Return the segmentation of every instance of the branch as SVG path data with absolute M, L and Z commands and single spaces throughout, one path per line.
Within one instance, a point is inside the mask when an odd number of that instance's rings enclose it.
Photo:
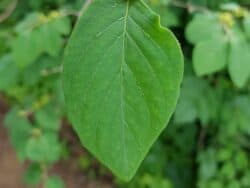
M 9 4 L 9 7 L 8 5 L 6 9 L 0 16 L 0 23 L 4 21 L 12 14 L 16 7 L 18 2 L 18 0 L 13 0 L 12 3 Z
M 43 187 L 45 188 L 45 185 L 48 179 L 48 170 L 46 164 L 42 163 L 40 164 L 42 172 L 42 178 L 41 176 Z
M 193 4 L 188 2 L 188 3 L 183 2 L 178 0 L 172 0 L 171 2 L 170 0 L 170 5 L 177 6 L 175 7 L 183 8 L 188 10 L 188 12 L 192 13 L 196 11 L 205 12 L 210 12 L 210 10 L 205 7 L 196 5 Z

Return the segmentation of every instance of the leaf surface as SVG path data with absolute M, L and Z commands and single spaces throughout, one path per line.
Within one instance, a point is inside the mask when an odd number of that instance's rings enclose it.
M 188 25 L 186 29 L 186 33 L 185 33 L 187 40 L 193 44 L 196 44 L 205 40 L 207 40 L 215 38 L 222 35 L 223 33 L 223 29 L 218 20 L 217 15 L 203 14 L 197 14 L 193 19 Z
M 118 176 L 124 180 L 130 180 L 134 174 L 150 148 L 167 124 L 175 108 L 183 72 L 183 57 L 177 41 L 171 32 L 160 26 L 159 17 L 147 7 L 142 0 L 95 0 L 82 15 L 73 33 L 65 53 L 63 80 L 65 97 L 69 117 L 83 145 Z
M 11 55 L 8 54 L 0 58 L 0 91 L 5 91 L 9 89 L 15 85 L 18 79 L 18 75 L 19 73 L 18 68 L 15 64 Z M 11 76 L 8 75 L 11 73 Z
M 235 30 L 233 34 L 233 36 L 230 42 L 230 46 L 229 63 L 229 67 L 228 67 L 231 78 L 234 83 L 237 87 L 242 88 L 247 82 L 250 76 L 250 45 L 241 31 Z
M 248 17 L 244 18 L 243 23 L 244 29 L 246 34 L 249 39 L 250 37 L 250 16 L 246 16 Z
M 228 41 L 224 38 L 226 37 L 220 36 L 222 37 L 218 37 L 218 38 L 200 42 L 195 48 L 193 53 L 193 57 L 194 69 L 196 73 L 196 74 L 200 76 L 210 74 L 219 71 L 225 67 L 227 63 L 228 49 Z
M 36 61 L 41 55 L 45 53 L 53 57 L 57 57 L 59 54 L 63 44 L 63 35 L 67 35 L 70 31 L 70 20 L 66 17 L 58 17 L 50 20 L 44 23 L 39 19 L 40 13 L 32 13 L 26 17 L 22 22 L 17 25 L 16 30 L 17 35 L 11 43 L 13 53 L 13 57 L 16 63 L 19 68 L 25 68 Z

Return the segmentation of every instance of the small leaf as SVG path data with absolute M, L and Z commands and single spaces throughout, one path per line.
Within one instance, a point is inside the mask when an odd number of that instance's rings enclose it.
M 39 21 L 39 17 L 42 15 L 37 12 L 31 12 L 33 13 L 29 13 L 21 22 L 16 25 L 15 30 L 18 34 L 20 34 L 26 31 L 27 31 L 27 29 L 31 28 L 36 24 L 34 23 L 38 23 Z
M 46 107 L 39 110 L 35 113 L 35 119 L 37 123 L 41 128 L 45 130 L 56 131 L 59 129 L 60 119 L 60 117 L 57 112 L 56 114 L 56 109 L 51 106 L 46 106 Z
M 215 39 L 213 39 L 201 42 L 195 47 L 193 54 L 193 59 L 194 69 L 197 75 L 201 76 L 204 75 L 213 73 L 223 69 L 226 65 L 227 64 L 228 50 L 229 45 L 228 44 L 227 40 L 222 36 Z
M 183 60 L 181 51 L 178 43 L 171 32 L 160 25 L 159 17 L 147 7 L 145 3 L 141 0 L 95 0 L 81 17 L 74 31 L 65 53 L 63 80 L 64 85 L 65 99 L 68 110 L 69 117 L 84 146 L 123 180 L 130 180 L 154 142 L 165 127 L 176 106 L 183 70 Z
M 13 40 L 12 45 L 13 57 L 18 67 L 23 68 L 35 61 L 38 56 L 40 55 L 41 51 L 38 47 L 39 47 L 39 40 L 41 40 L 39 35 L 35 33 L 29 31 L 19 36 Z
M 49 70 L 56 66 L 57 64 L 58 59 L 47 57 L 48 56 L 44 56 L 40 58 L 36 61 L 36 62 L 25 68 L 21 73 L 21 79 L 22 83 L 23 83 L 28 86 L 36 85 L 36 84 L 38 85 L 42 78 L 42 73 L 46 70 L 48 69 Z
M 199 153 L 199 155 L 198 160 L 200 164 L 199 171 L 200 175 L 205 179 L 209 179 L 213 177 L 217 174 L 218 169 L 216 161 L 216 151 L 212 148 L 210 148 L 205 151 Z
M 11 88 L 12 86 L 16 84 L 18 80 L 18 76 L 19 72 L 17 66 L 15 64 L 11 55 L 6 55 L 0 58 L 0 91 L 7 90 Z M 11 72 L 11 77 L 10 75 Z
M 5 118 L 4 123 L 7 128 L 9 132 L 10 138 L 11 143 L 17 152 L 18 156 L 20 160 L 24 160 L 26 157 L 26 153 L 25 149 L 27 145 L 28 141 L 29 138 L 31 134 L 32 126 L 28 120 L 26 118 L 22 117 L 18 114 L 19 110 L 18 108 L 12 108 L 8 113 Z
M 58 140 L 54 134 L 43 133 L 39 138 L 30 138 L 27 144 L 26 150 L 27 154 L 27 156 L 31 161 L 36 162 L 52 162 L 56 161 L 60 158 L 61 150 L 61 146 Z
M 54 176 L 50 177 L 49 177 L 46 182 L 45 184 L 45 188 L 63 188 L 65 187 L 63 182 L 61 178 Z
M 68 17 L 60 17 L 56 19 L 50 23 L 52 27 L 56 30 L 61 34 L 66 35 L 70 33 L 71 29 L 71 25 L 70 21 Z
M 30 165 L 25 174 L 24 179 L 25 183 L 31 186 L 34 186 L 38 184 L 41 178 L 41 173 L 42 175 L 41 169 L 39 164 L 35 163 L 34 163 Z
M 220 37 L 223 33 L 223 29 L 218 20 L 217 15 L 211 14 L 197 14 L 193 19 L 188 25 L 186 31 L 186 37 L 191 43 L 196 44 L 202 41 L 207 40 L 214 38 Z
M 233 36 L 231 39 L 230 43 L 229 64 L 229 72 L 232 80 L 237 87 L 241 88 L 245 85 L 249 78 L 250 74 L 250 46 L 247 41 L 246 39 L 241 32 L 242 31 L 235 31 Z
M 36 13 L 30 13 L 24 20 L 18 24 L 16 28 L 17 36 L 12 42 L 12 46 L 13 56 L 16 63 L 20 68 L 24 68 L 32 63 L 40 57 L 43 53 L 47 53 L 49 55 L 56 58 L 59 54 L 63 45 L 63 35 L 69 34 L 71 28 L 70 24 L 70 20 L 68 18 L 64 17 L 49 18 L 42 14 Z M 42 21 L 44 19 L 47 21 Z

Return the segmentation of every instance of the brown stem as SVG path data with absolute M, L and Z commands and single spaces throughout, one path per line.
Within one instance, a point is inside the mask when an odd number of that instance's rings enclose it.
M 42 176 L 42 186 L 45 188 L 45 185 L 48 179 L 48 170 L 46 165 L 45 164 L 41 164 Z

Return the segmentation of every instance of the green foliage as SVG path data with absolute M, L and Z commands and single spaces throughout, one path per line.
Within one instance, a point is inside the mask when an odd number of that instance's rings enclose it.
M 208 41 L 212 38 L 221 38 L 219 37 L 223 36 L 223 29 L 218 20 L 217 15 L 211 14 L 202 14 L 200 13 L 194 16 L 194 17 L 188 25 L 186 29 L 186 37 L 191 43 L 196 44 L 208 40 Z
M 64 184 L 62 180 L 59 178 L 55 176 L 50 177 L 48 180 L 47 180 L 45 184 L 45 188 L 64 188 Z
M 226 66 L 228 57 L 228 47 L 227 42 L 223 36 L 221 37 L 215 38 L 211 40 L 205 41 L 200 42 L 196 47 L 193 53 L 193 58 L 194 68 L 198 76 L 199 75 L 204 75 L 213 73 L 221 70 Z
M 211 121 L 217 118 L 218 108 L 219 104 L 217 98 L 220 98 L 220 93 L 219 89 L 215 89 L 213 90 L 206 81 L 198 79 L 192 74 L 186 74 L 183 84 L 181 92 L 181 96 L 179 101 L 177 107 L 174 117 L 174 122 L 177 124 L 182 124 L 193 123 L 197 120 L 199 120 L 203 126 L 205 126 Z M 206 107 L 209 106 L 209 109 Z
M 248 26 L 247 22 L 249 13 L 241 7 L 233 4 L 233 5 L 222 6 L 226 11 L 221 13 L 213 12 L 205 14 L 197 14 L 189 24 L 186 30 L 186 36 L 189 41 L 195 45 L 195 48 L 193 52 L 193 59 L 194 69 L 198 76 L 201 76 L 211 74 L 223 70 L 227 64 L 229 74 L 232 80 L 237 87 L 241 88 L 245 86 L 249 79 L 250 75 L 250 68 L 249 64 L 250 54 L 250 45 L 247 34 Z M 241 26 L 241 25 L 243 25 L 243 30 Z
M 125 180 L 131 179 L 139 165 L 144 158 L 151 146 L 165 126 L 174 110 L 179 92 L 183 69 L 182 55 L 176 40 L 170 32 L 160 26 L 158 17 L 141 1 L 134 2 L 130 1 L 117 1 L 114 6 L 113 1 L 95 0 L 80 19 L 69 42 L 65 55 L 63 80 L 66 103 L 70 119 L 84 146 L 88 148 L 96 157 L 110 168 L 116 175 Z M 140 125 L 144 125 L 143 130 Z
M 61 49 L 63 44 L 63 40 L 62 35 L 67 35 L 70 31 L 70 23 L 67 17 L 65 17 L 58 12 L 54 11 L 56 12 L 52 12 L 47 16 L 40 13 L 32 13 L 27 16 L 23 21 L 16 26 L 15 30 L 17 34 L 16 38 L 12 42 L 12 46 L 11 44 L 14 59 L 18 67 L 24 68 L 36 60 L 41 54 L 46 53 L 53 57 L 57 57 Z
M 50 167 L 52 165 L 63 157 L 63 145 L 59 139 L 59 132 L 62 118 L 64 115 L 64 100 L 61 87 L 61 81 L 60 77 L 62 52 L 65 44 L 65 39 L 71 31 L 71 21 L 65 10 L 61 9 L 42 12 L 47 2 L 37 1 L 41 7 L 30 11 L 29 6 L 25 6 L 27 2 L 18 3 L 15 11 L 8 21 L 1 25 L 0 34 L 1 38 L 0 49 L 0 90 L 10 102 L 10 110 L 5 118 L 5 125 L 9 132 L 10 140 L 15 149 L 20 160 L 23 161 L 27 160 L 31 162 L 24 177 L 24 182 L 29 185 L 34 186 L 45 183 L 42 177 L 47 174 Z M 59 183 L 54 183 L 51 179 L 51 183 L 47 183 L 49 188 Z M 60 182 L 58 186 L 62 187 Z
M 0 81 L 1 79 L 0 86 L 0 91 L 7 90 L 13 86 L 13 84 L 15 84 L 17 78 L 18 72 L 18 68 L 14 65 L 13 61 L 12 56 L 8 54 L 2 57 L 1 56 L 0 63 Z M 13 73 L 12 74 L 12 76 L 9 76 L 9 72 Z
M 17 151 L 17 153 L 20 159 L 23 160 L 27 157 L 25 150 L 29 137 L 30 136 L 32 131 L 32 127 L 29 121 L 25 118 L 18 116 L 18 113 L 17 109 L 13 109 L 13 110 L 9 112 L 5 119 L 5 125 L 9 128 L 10 132 L 10 138 L 11 142 Z
M 39 181 L 40 182 L 42 174 L 41 166 L 39 164 L 35 163 L 31 164 L 33 165 L 30 165 L 26 172 L 25 176 L 24 177 L 24 182 L 28 185 L 33 186 L 38 185 Z
M 250 44 L 246 39 L 242 32 L 242 31 L 235 30 L 232 34 L 232 39 L 230 42 L 229 66 L 229 72 L 232 79 L 236 85 L 236 86 L 241 87 L 245 85 L 249 78 L 250 74 L 250 67 L 249 63 L 250 57 Z

